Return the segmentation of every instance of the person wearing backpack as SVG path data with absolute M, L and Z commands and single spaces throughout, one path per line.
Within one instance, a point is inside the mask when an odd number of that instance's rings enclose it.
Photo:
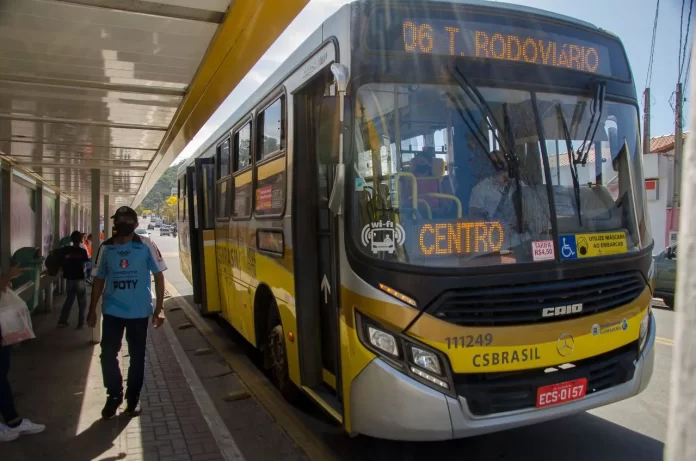
M 59 328 L 64 328 L 69 326 L 68 321 L 72 307 L 77 297 L 78 307 L 78 320 L 77 329 L 83 329 L 85 321 L 85 313 L 87 305 L 86 300 L 85 267 L 86 263 L 90 261 L 87 251 L 83 248 L 84 244 L 82 243 L 83 235 L 80 231 L 73 231 L 70 237 L 72 245 L 60 248 L 58 251 L 58 258 L 66 283 L 66 299 L 59 318 L 58 325 Z

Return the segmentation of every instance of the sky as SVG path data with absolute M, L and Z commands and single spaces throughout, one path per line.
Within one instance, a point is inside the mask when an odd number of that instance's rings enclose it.
M 649 60 L 656 0 L 511 0 L 507 3 L 515 3 L 547 10 L 589 22 L 617 34 L 624 43 L 632 69 L 642 109 L 642 95 L 645 85 Z M 311 0 L 305 8 L 251 70 L 181 153 L 176 162 L 190 156 L 251 93 L 329 16 L 348 0 Z M 674 112 L 670 103 L 678 77 L 678 54 L 682 0 L 661 0 L 655 48 L 651 87 L 651 135 L 655 136 L 674 133 Z M 684 127 L 687 128 L 689 101 L 684 106 Z

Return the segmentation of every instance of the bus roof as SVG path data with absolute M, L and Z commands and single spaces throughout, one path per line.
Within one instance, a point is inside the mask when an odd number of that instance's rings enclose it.
M 307 58 L 309 54 L 323 42 L 323 28 L 325 23 L 342 14 L 350 16 L 349 9 L 353 3 L 365 2 L 370 0 L 353 0 L 340 8 L 328 18 L 300 45 L 289 56 L 239 107 L 232 112 L 210 136 L 180 166 L 179 171 L 183 171 L 196 158 L 200 157 L 228 132 L 237 121 L 247 114 L 270 92 L 275 88 L 298 66 Z M 424 3 L 447 3 L 463 5 L 481 6 L 486 8 L 520 12 L 576 24 L 600 32 L 616 35 L 588 22 L 545 10 L 516 4 L 486 0 L 420 0 Z M 380 0 L 373 0 L 378 4 L 383 2 Z
M 519 11 L 517 12 L 527 13 L 573 23 L 602 32 L 607 33 L 607 31 L 591 23 L 568 16 L 541 9 L 517 4 L 502 2 L 487 0 L 447 0 L 446 3 L 480 6 L 493 9 Z M 424 0 L 434 2 L 438 1 L 442 2 L 444 0 Z
M 320 46 L 323 41 L 323 27 L 328 20 L 342 14 L 349 15 L 350 4 L 346 4 L 328 18 L 293 51 L 287 59 L 260 84 L 258 88 L 239 105 L 203 143 L 186 161 L 181 164 L 179 171 L 181 171 L 195 159 L 200 156 L 213 146 L 226 133 L 231 130 L 235 123 L 251 112 L 258 103 L 279 85 L 300 65 L 308 58 L 311 52 Z

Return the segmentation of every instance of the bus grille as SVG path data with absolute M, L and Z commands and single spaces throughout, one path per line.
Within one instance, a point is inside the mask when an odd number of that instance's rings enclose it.
M 468 374 L 454 374 L 454 380 L 456 392 L 467 401 L 468 407 L 474 415 L 481 416 L 536 407 L 537 388 L 544 386 L 585 377 L 588 381 L 586 396 L 624 383 L 632 379 L 635 371 L 635 361 L 638 356 L 638 342 L 634 342 L 626 346 L 604 354 L 572 363 L 572 368 L 553 367 L 511 372 Z
M 464 326 L 511 326 L 556 321 L 604 312 L 631 302 L 641 294 L 645 287 L 645 283 L 639 272 L 625 272 L 612 274 L 557 281 L 526 284 L 493 286 L 482 288 L 471 288 L 446 291 L 429 310 L 435 317 L 448 322 Z M 559 316 L 543 317 L 541 311 L 545 308 L 572 305 L 582 303 L 582 312 Z

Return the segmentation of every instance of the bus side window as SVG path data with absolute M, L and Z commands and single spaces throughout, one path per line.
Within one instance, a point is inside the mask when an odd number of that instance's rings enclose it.
M 285 135 L 286 131 L 286 107 L 285 98 L 283 94 L 260 112 L 257 117 L 257 133 L 255 151 L 256 162 L 255 195 L 255 205 L 254 209 L 256 217 L 276 217 L 283 214 L 285 207 L 286 163 L 285 153 L 286 147 Z
M 250 170 L 251 162 L 251 120 L 234 133 L 233 162 L 233 174 L 234 202 L 232 206 L 232 215 L 233 219 L 246 219 L 251 216 L 252 204 L 252 171 Z
M 216 147 L 216 200 L 217 204 L 216 219 L 226 219 L 230 217 L 231 200 L 230 173 L 230 140 L 229 137 Z

